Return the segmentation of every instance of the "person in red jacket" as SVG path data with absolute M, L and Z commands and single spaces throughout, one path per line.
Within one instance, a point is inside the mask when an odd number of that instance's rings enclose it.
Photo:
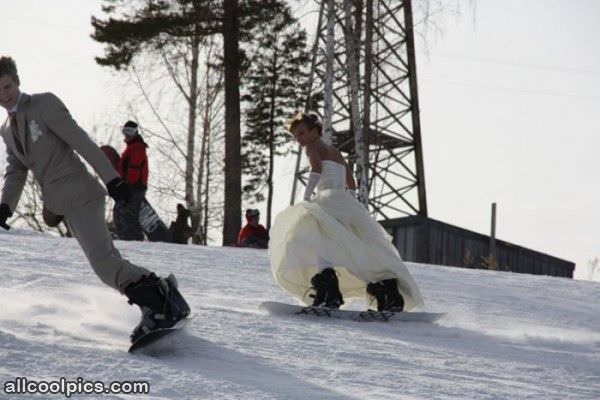
M 130 190 L 131 194 L 129 201 L 116 205 L 115 209 L 118 215 L 115 222 L 119 238 L 125 240 L 144 240 L 144 233 L 139 221 L 139 213 L 146 193 L 148 178 L 148 160 L 146 152 L 147 145 L 139 133 L 138 124 L 132 121 L 127 121 L 122 129 L 124 140 L 127 145 L 119 160 L 119 174 L 128 186 Z
M 240 231 L 238 235 L 237 245 L 243 247 L 261 248 L 265 249 L 268 248 L 269 236 L 267 231 L 263 225 L 259 224 L 260 212 L 256 209 L 247 209 L 246 216 L 247 223 Z

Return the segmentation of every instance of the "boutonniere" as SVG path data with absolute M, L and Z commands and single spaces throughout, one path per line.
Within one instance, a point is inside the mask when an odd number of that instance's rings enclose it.
M 43 132 L 39 125 L 36 121 L 32 119 L 29 123 L 29 129 L 32 142 L 35 143 L 39 138 L 39 137 L 43 135 Z

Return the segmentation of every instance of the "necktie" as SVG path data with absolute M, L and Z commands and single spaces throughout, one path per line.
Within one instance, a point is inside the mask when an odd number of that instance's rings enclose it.
M 24 154 L 24 152 L 22 144 L 19 138 L 17 125 L 16 116 L 16 112 L 12 112 L 14 113 L 10 113 L 10 125 L 14 140 L 18 151 L 22 154 Z

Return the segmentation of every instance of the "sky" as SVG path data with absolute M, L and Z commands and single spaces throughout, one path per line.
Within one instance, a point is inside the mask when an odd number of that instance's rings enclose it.
M 417 38 L 417 68 L 429 217 L 481 233 L 489 234 L 491 202 L 498 204 L 497 238 L 577 263 L 576 278 L 588 278 L 587 263 L 600 255 L 600 190 L 597 181 L 600 122 L 597 111 L 600 106 L 600 53 L 596 50 L 600 39 L 600 3 L 594 0 L 479 0 L 473 9 L 465 1 L 461 15 L 443 14 L 436 20 L 442 31 Z M 128 95 L 112 72 L 97 65 L 93 58 L 102 54 L 102 47 L 91 39 L 90 15 L 102 16 L 98 0 L 23 0 L 18 2 L 3 2 L 0 11 L 0 54 L 12 56 L 17 62 L 23 90 L 28 93 L 51 91 L 63 99 L 77 121 L 97 139 L 112 135 L 123 122 L 126 111 L 120 108 Z M 292 167 L 280 166 L 276 173 L 275 212 L 282 210 L 289 202 Z

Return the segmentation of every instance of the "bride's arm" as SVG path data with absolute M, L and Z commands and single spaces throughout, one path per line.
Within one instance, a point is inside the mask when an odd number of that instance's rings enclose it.
M 311 144 L 306 145 L 306 153 L 308 157 L 311 168 L 311 172 L 321 174 L 322 170 L 322 160 L 317 147 L 318 146 Z
M 346 167 L 346 183 L 347 189 L 351 191 L 355 191 L 356 189 L 356 183 L 353 175 L 351 170 L 348 165 L 347 162 L 343 161 Z
M 306 152 L 310 162 L 311 170 L 305 191 L 303 197 L 305 201 L 311 201 L 312 195 L 319 181 L 321 176 L 322 166 L 322 162 L 316 146 L 306 145 Z

